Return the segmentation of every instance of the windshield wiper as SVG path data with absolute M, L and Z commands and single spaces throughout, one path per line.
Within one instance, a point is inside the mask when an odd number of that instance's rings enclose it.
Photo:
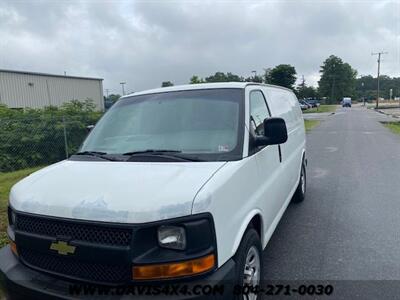
M 177 150 L 165 150 L 161 149 L 159 150 L 151 149 L 146 149 L 148 150 L 136 151 L 132 151 L 124 153 L 122 154 L 125 155 L 132 155 L 141 154 L 156 153 L 154 154 L 161 153 L 180 153 L 183 151 Z
M 162 149 L 158 150 L 154 149 L 146 149 L 148 150 L 138 151 L 134 151 L 123 153 L 123 155 L 127 155 L 129 156 L 128 160 L 136 156 L 151 156 L 151 155 L 163 157 L 171 159 L 175 159 L 187 161 L 202 161 L 202 160 L 196 157 L 192 157 L 184 155 L 180 155 L 178 154 L 183 152 L 179 150 L 166 150 Z
M 97 157 L 105 160 L 114 161 L 118 161 L 118 159 L 113 158 L 104 156 L 108 154 L 106 152 L 94 151 L 81 151 L 83 152 L 78 152 L 73 155 L 84 155 Z

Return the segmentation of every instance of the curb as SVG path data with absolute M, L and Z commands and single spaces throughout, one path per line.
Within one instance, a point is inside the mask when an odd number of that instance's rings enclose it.
M 379 110 L 375 110 L 378 112 L 385 115 L 395 118 L 400 118 L 400 116 L 391 114 L 389 114 L 383 111 L 378 109 Z

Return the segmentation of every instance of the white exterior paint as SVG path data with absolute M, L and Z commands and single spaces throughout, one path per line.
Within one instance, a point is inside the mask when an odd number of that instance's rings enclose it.
M 197 192 L 213 173 L 223 166 L 226 162 L 186 163 L 148 163 L 102 162 L 63 161 L 43 169 L 29 176 L 15 185 L 11 192 L 10 199 L 12 206 L 18 211 L 27 211 L 38 214 L 67 218 L 126 223 L 140 223 L 156 221 L 191 214 L 193 200 Z
M 261 243 L 265 247 L 298 186 L 303 156 L 305 155 L 305 130 L 301 111 L 297 100 L 293 93 L 286 89 L 265 85 L 238 83 L 223 83 L 217 84 L 194 85 L 153 90 L 148 93 L 176 90 L 210 88 L 240 88 L 245 90 L 245 132 L 243 148 L 243 158 L 237 161 L 219 162 L 154 163 L 120 162 L 62 162 L 44 169 L 22 180 L 11 189 L 10 205 L 16 210 L 53 216 L 102 221 L 142 223 L 206 212 L 211 213 L 214 219 L 218 251 L 218 266 L 221 266 L 234 255 L 249 223 L 254 216 L 258 215 L 261 220 Z M 253 154 L 249 154 L 249 94 L 256 90 L 261 91 L 267 100 L 272 117 L 282 117 L 287 124 L 288 134 L 288 141 L 281 145 L 282 162 L 279 161 L 278 146 L 267 146 Z
M 77 99 L 81 101 L 89 98 L 93 100 L 99 110 L 104 110 L 102 79 L 56 75 L 37 73 L 2 70 L 0 68 L 0 104 L 4 104 L 11 108 L 42 108 L 46 106 L 59 106 L 66 102 Z
M 251 85 L 246 87 L 245 99 L 246 121 L 245 127 L 249 129 L 249 95 L 252 90 L 262 90 L 266 98 L 273 117 L 281 117 L 285 119 L 288 129 L 288 141 L 282 145 L 282 163 L 279 163 L 277 146 L 268 146 L 254 155 L 248 156 L 248 130 L 245 131 L 244 154 L 244 159 L 236 162 L 229 162 L 214 175 L 201 190 L 194 201 L 193 214 L 208 211 L 212 213 L 216 227 L 219 265 L 224 263 L 235 254 L 244 233 L 251 219 L 258 214 L 262 220 L 262 246 L 266 246 L 279 221 L 291 199 L 298 185 L 302 160 L 302 156 L 305 152 L 305 133 L 304 124 L 300 107 L 293 93 L 285 89 L 268 86 Z M 282 99 L 275 97 L 275 93 L 281 93 L 291 97 L 290 101 L 282 103 Z

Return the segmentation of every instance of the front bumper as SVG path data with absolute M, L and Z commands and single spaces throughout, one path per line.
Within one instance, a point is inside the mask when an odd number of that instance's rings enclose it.
M 138 294 L 139 289 L 133 288 L 138 286 L 120 287 L 108 290 L 92 285 L 89 287 L 78 282 L 70 281 L 33 270 L 20 263 L 11 251 L 9 246 L 0 249 L 0 281 L 1 287 L 7 295 L 7 299 L 133 299 L 233 299 L 233 285 L 235 277 L 235 262 L 231 259 L 216 271 L 205 278 L 171 284 L 181 288 L 185 286 L 186 293 L 180 288 L 178 295 L 174 292 L 172 296 L 167 296 L 164 294 L 142 294 L 153 290 L 149 284 L 147 289 L 141 289 L 141 295 Z M 81 287 L 79 296 L 71 294 L 71 286 Z M 213 293 L 210 288 L 217 286 L 217 293 Z M 199 292 L 193 296 L 193 291 Z

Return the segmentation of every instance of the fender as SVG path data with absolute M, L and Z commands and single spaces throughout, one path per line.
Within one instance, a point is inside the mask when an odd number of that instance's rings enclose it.
M 244 234 L 250 222 L 254 216 L 259 215 L 261 219 L 261 235 L 260 239 L 263 246 L 264 230 L 263 219 L 263 215 L 261 209 L 256 208 L 256 209 L 251 210 L 244 219 L 236 236 L 231 253 L 232 257 L 234 256 L 238 248 Z
M 304 147 L 302 150 L 301 160 L 299 168 L 300 172 L 299 173 L 297 182 L 296 186 L 298 185 L 300 181 L 301 171 L 302 165 L 305 160 L 306 165 L 307 167 L 307 161 Z

